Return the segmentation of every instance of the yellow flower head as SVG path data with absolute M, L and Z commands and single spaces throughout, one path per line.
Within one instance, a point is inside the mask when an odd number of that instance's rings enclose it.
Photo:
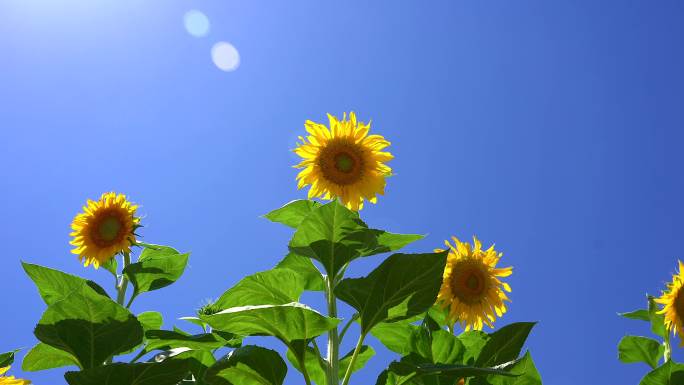
M 368 135 L 370 123 L 357 122 L 355 113 L 351 112 L 347 121 L 345 113 L 341 121 L 328 113 L 330 129 L 323 124 L 307 120 L 304 125 L 309 134 L 306 138 L 299 136 L 301 142 L 293 152 L 303 158 L 302 162 L 294 167 L 303 169 L 297 176 L 299 190 L 307 185 L 311 186 L 308 194 L 308 198 L 319 197 L 326 199 L 339 198 L 344 205 L 353 210 L 360 210 L 363 206 L 364 199 L 376 204 L 378 194 L 383 195 L 386 182 L 384 178 L 391 174 L 391 168 L 383 163 L 393 159 L 391 153 L 380 151 L 391 144 L 380 135 Z
M 69 243 L 77 247 L 71 252 L 78 255 L 80 260 L 87 266 L 92 263 L 96 268 L 108 261 L 118 253 L 123 252 L 130 252 L 130 248 L 136 241 L 136 236 L 134 232 L 139 226 L 140 219 L 134 215 L 138 206 L 126 200 L 126 195 L 109 192 L 103 194 L 98 201 L 89 200 L 83 208 L 83 213 L 79 213 L 71 223 L 73 240 Z
M 510 292 L 512 288 L 506 283 L 501 281 L 498 277 L 506 277 L 512 274 L 512 267 L 498 268 L 496 266 L 502 254 L 496 252 L 493 246 L 483 251 L 481 242 L 474 236 L 473 241 L 473 246 L 452 236 L 454 246 L 448 240 L 444 242 L 449 249 L 442 285 L 438 294 L 437 303 L 448 310 L 447 320 L 452 323 L 459 322 L 468 330 L 472 329 L 481 330 L 484 324 L 493 327 L 492 323 L 497 316 L 501 317 L 507 310 L 504 301 L 510 301 L 504 291 Z
M 660 298 L 655 299 L 656 302 L 664 305 L 664 308 L 657 313 L 661 314 L 665 314 L 665 325 L 668 331 L 679 335 L 680 339 L 680 346 L 684 346 L 684 317 L 684 290 L 681 289 L 684 285 L 684 264 L 679 260 L 679 273 L 673 275 L 672 282 L 667 285 L 668 291 L 665 291 Z
M 17 379 L 13 376 L 7 376 L 9 377 L 4 376 L 4 372 L 5 374 L 10 368 L 10 366 L 6 366 L 8 367 L 0 368 L 0 385 L 30 385 L 32 381 L 21 379 Z

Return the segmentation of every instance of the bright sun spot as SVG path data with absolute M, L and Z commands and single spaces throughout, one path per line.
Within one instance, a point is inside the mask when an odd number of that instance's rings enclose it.
M 205 14 L 197 10 L 192 10 L 187 12 L 184 16 L 184 24 L 185 28 L 190 35 L 197 37 L 202 37 L 207 35 L 210 28 L 210 24 L 209 20 Z
M 227 42 L 217 42 L 212 48 L 211 53 L 212 59 L 215 65 L 220 69 L 224 71 L 233 71 L 239 67 L 240 63 L 240 56 L 238 51 L 234 46 Z

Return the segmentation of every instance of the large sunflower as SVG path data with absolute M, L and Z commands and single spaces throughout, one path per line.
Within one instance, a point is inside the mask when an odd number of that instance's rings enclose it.
M 78 255 L 80 260 L 87 266 L 92 263 L 97 268 L 102 264 L 108 261 L 118 253 L 123 252 L 130 252 L 130 248 L 136 241 L 136 236 L 134 232 L 139 226 L 140 219 L 134 215 L 138 207 L 125 199 L 126 195 L 109 192 L 103 194 L 98 201 L 89 200 L 83 208 L 83 213 L 79 213 L 74 219 L 71 226 L 74 231 L 70 235 L 74 237 L 71 244 L 77 247 L 71 252 Z
M 376 203 L 377 194 L 384 195 L 385 177 L 391 174 L 391 168 L 383 163 L 394 158 L 390 153 L 381 151 L 391 144 L 380 135 L 368 135 L 370 123 L 357 122 L 355 113 L 351 112 L 347 121 L 345 113 L 341 121 L 328 113 L 330 129 L 323 124 L 307 120 L 304 125 L 309 134 L 306 138 L 299 136 L 301 142 L 294 151 L 304 160 L 295 167 L 304 169 L 297 176 L 299 189 L 310 184 L 308 198 L 319 197 L 326 199 L 339 198 L 344 205 L 353 210 L 362 209 L 364 200 Z
M 680 346 L 684 346 L 684 290 L 681 289 L 684 285 L 684 264 L 679 260 L 679 273 L 673 275 L 672 282 L 667 285 L 668 291 L 665 291 L 660 298 L 655 299 L 656 302 L 664 305 L 664 308 L 657 313 L 665 315 L 665 325 L 668 331 L 679 335 L 680 339 Z
M 32 381 L 21 379 L 17 379 L 13 376 L 4 376 L 4 372 L 5 374 L 10 368 L 10 366 L 6 366 L 8 367 L 0 368 L 0 385 L 30 385 Z
M 436 302 L 448 311 L 447 319 L 451 323 L 459 322 L 468 330 L 472 329 L 481 330 L 484 324 L 493 327 L 492 323 L 497 316 L 501 317 L 506 311 L 505 301 L 510 301 L 504 291 L 510 292 L 512 288 L 506 283 L 501 281 L 499 277 L 506 277 L 512 274 L 512 267 L 500 268 L 495 267 L 502 255 L 495 251 L 493 246 L 486 250 L 482 250 L 482 243 L 474 236 L 473 246 L 452 236 L 454 246 L 448 240 L 444 242 L 449 250 L 441 288 Z

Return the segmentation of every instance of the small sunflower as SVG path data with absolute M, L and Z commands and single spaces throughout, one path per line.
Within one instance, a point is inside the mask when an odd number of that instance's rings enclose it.
M 656 302 L 664 305 L 664 308 L 657 313 L 665 315 L 665 325 L 668 331 L 679 335 L 680 339 L 680 346 L 684 346 L 684 317 L 684 290 L 681 289 L 684 285 L 684 264 L 679 260 L 679 273 L 673 275 L 672 282 L 667 285 L 668 291 L 664 292 L 660 298 L 655 299 Z
M 444 242 L 449 249 L 442 285 L 438 294 L 437 303 L 448 311 L 447 319 L 452 323 L 459 322 L 468 330 L 472 329 L 481 330 L 484 324 L 493 327 L 492 323 L 497 316 L 501 317 L 507 310 L 504 301 L 510 301 L 504 291 L 510 292 L 512 288 L 506 283 L 501 281 L 498 277 L 506 277 L 512 274 L 512 267 L 498 268 L 496 266 L 502 254 L 496 252 L 493 246 L 486 250 L 482 250 L 482 243 L 474 236 L 473 246 L 452 236 L 454 246 L 448 240 Z
M 98 201 L 89 200 L 83 208 L 83 213 L 79 213 L 74 219 L 71 225 L 73 239 L 70 243 L 77 247 L 71 252 L 78 255 L 80 260 L 87 266 L 92 263 L 97 268 L 108 261 L 118 253 L 123 252 L 130 252 L 130 248 L 136 241 L 136 236 L 134 232 L 139 226 L 140 219 L 134 215 L 138 207 L 127 200 L 125 195 L 109 192 L 103 194 Z
M 299 136 L 301 142 L 293 152 L 303 158 L 302 162 L 294 167 L 303 169 L 297 176 L 299 190 L 307 185 L 311 186 L 308 194 L 308 198 L 319 197 L 326 199 L 339 198 L 344 205 L 353 210 L 360 210 L 363 206 L 364 199 L 376 204 L 377 194 L 384 195 L 385 179 L 391 172 L 391 168 L 383 163 L 394 158 L 390 153 L 381 151 L 391 144 L 380 135 L 368 135 L 370 123 L 357 122 L 355 112 L 350 112 L 348 121 L 345 114 L 341 121 L 328 113 L 330 129 L 323 124 L 307 120 L 304 125 L 309 134 L 306 138 Z
M 10 366 L 6 366 L 8 367 L 0 368 L 0 385 L 30 385 L 32 382 L 28 380 L 21 379 L 17 379 L 13 376 L 4 376 L 4 372 L 5 374 L 10 368 Z

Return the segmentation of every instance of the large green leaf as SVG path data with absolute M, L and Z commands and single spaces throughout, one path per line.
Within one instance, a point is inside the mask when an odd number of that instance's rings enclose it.
M 403 356 L 413 352 L 412 338 L 414 331 L 418 329 L 418 327 L 407 322 L 399 322 L 389 323 L 381 322 L 371 329 L 371 334 L 381 342 L 387 348 Z
M 149 330 L 144 333 L 147 340 L 145 348 L 147 352 L 155 350 L 166 350 L 183 347 L 191 349 L 198 349 L 213 350 L 224 346 L 229 342 L 215 333 L 204 333 L 196 335 L 188 335 L 179 333 L 175 331 L 163 330 Z
M 67 352 L 43 343 L 39 343 L 31 349 L 24 358 L 22 362 L 22 370 L 30 372 L 69 366 L 79 366 L 78 360 L 74 356 Z
M 189 363 L 184 360 L 166 360 L 160 363 L 139 363 L 129 364 L 117 363 L 98 367 L 78 372 L 66 372 L 65 377 L 69 385 L 175 385 L 185 378 L 189 372 Z
M 294 200 L 279 208 L 263 216 L 274 222 L 280 223 L 293 228 L 297 228 L 300 224 L 313 210 L 321 205 L 320 203 L 310 200 Z
M 304 290 L 305 283 L 301 276 L 294 271 L 289 269 L 274 269 L 254 274 L 244 278 L 231 288 L 221 295 L 214 305 L 217 309 L 226 309 L 234 307 L 253 305 L 276 305 L 289 303 L 298 301 L 299 298 Z
M 213 366 L 216 362 L 216 360 L 211 351 L 205 350 L 196 350 L 174 349 L 181 352 L 179 353 L 172 352 L 170 357 L 167 359 L 176 360 L 183 360 L 187 361 L 191 373 L 192 373 L 194 382 L 190 382 L 190 384 L 199 385 L 208 385 L 204 380 L 205 374 L 209 367 Z M 181 383 L 178 385 L 182 385 L 186 383 Z
M 89 286 L 84 285 L 68 294 L 65 298 L 48 306 L 37 326 L 34 333 L 40 341 L 58 349 L 64 350 L 74 356 L 84 369 L 90 368 L 101 365 L 104 361 L 116 354 L 125 352 L 141 343 L 143 336 L 143 329 L 140 323 L 129 311 L 108 298 L 95 293 Z
M 154 311 L 148 311 L 146 312 L 142 312 L 136 316 L 145 331 L 150 330 L 156 330 L 160 329 L 163 323 L 163 317 L 161 313 Z
M 477 360 L 482 350 L 491 337 L 488 334 L 481 331 L 473 330 L 461 333 L 458 337 L 464 347 L 464 353 L 462 359 L 461 359 L 463 363 L 470 365 L 474 364 Z
M 356 360 L 352 369 L 352 374 L 363 368 L 368 361 L 375 355 L 375 351 L 371 346 L 363 345 L 358 354 Z M 338 374 L 338 378 L 343 378 L 345 375 L 353 354 L 353 350 L 350 350 L 345 356 L 340 359 L 338 367 L 339 371 Z
M 302 304 L 296 303 L 291 303 L 280 305 L 270 305 L 248 306 L 227 309 L 212 315 L 199 316 L 216 330 L 232 333 L 243 336 L 258 335 L 265 335 L 274 336 L 287 343 L 296 340 L 307 340 L 322 334 L 335 327 L 339 323 L 339 319 L 329 318 Z
M 531 356 L 529 352 L 527 352 L 521 359 L 516 361 L 513 365 L 509 366 L 509 372 L 518 376 L 513 377 L 498 375 L 490 375 L 485 378 L 481 377 L 477 378 L 472 381 L 471 385 L 542 385 L 541 377 L 535 366 Z
M 279 354 L 275 351 L 256 346 L 249 345 L 234 350 L 225 358 L 218 361 L 206 371 L 204 379 L 207 384 L 214 385 L 282 385 L 287 372 L 287 366 Z
M 288 349 L 286 357 L 293 367 L 301 373 L 302 369 L 301 360 L 305 366 L 310 379 L 312 381 L 317 385 L 327 385 L 326 372 L 326 363 L 314 349 L 308 346 L 302 341 L 294 341 L 289 349 Z
M 463 355 L 464 347 L 461 341 L 454 335 L 444 330 L 437 330 L 432 332 L 431 333 L 431 361 L 436 364 L 453 364 L 459 362 Z
M 684 366 L 683 364 L 667 361 L 666 363 L 648 373 L 641 381 L 638 385 L 679 385 L 684 384 Z
M 299 274 L 302 280 L 304 280 L 304 289 L 312 291 L 323 291 L 325 286 L 322 274 L 321 273 L 309 257 L 300 256 L 291 252 L 277 264 L 275 268 L 284 269 L 289 269 L 294 271 Z
M 663 353 L 664 347 L 657 341 L 650 338 L 638 336 L 625 336 L 620 341 L 618 346 L 619 360 L 625 363 L 645 362 L 653 368 L 658 367 L 658 362 Z
M 399 362 L 392 362 L 386 370 L 381 373 L 376 382 L 376 385 L 390 385 L 409 384 L 413 385 L 424 384 L 423 379 L 434 378 L 440 378 L 439 383 L 456 383 L 459 378 L 478 376 L 496 375 L 503 376 L 517 376 L 517 373 L 511 373 L 509 368 L 516 363 L 510 363 L 504 367 L 496 368 L 478 367 L 456 364 L 430 364 L 422 363 L 422 358 L 419 358 L 414 355 L 404 356 Z
M 47 305 L 50 305 L 63 300 L 73 292 L 82 290 L 91 291 L 107 297 L 107 295 L 104 289 L 94 282 L 69 274 L 53 269 L 38 265 L 22 262 L 22 266 L 29 277 L 33 280 L 37 287 L 41 296 Z
M 178 280 L 183 273 L 187 264 L 189 253 L 182 254 L 170 247 L 165 246 L 145 244 L 142 252 L 137 262 L 129 265 L 123 271 L 134 286 L 133 298 L 144 292 L 160 289 L 169 285 Z
M 335 291 L 339 299 L 345 301 L 359 312 L 362 333 L 368 333 L 374 326 L 383 321 L 395 321 L 405 319 L 426 312 L 434 303 L 442 281 L 447 252 L 422 254 L 395 254 L 389 257 L 366 277 L 352 279 L 348 278 L 339 283 Z
M 476 361 L 476 366 L 481 367 L 493 366 L 498 365 L 515 360 L 519 355 L 526 340 L 531 330 L 535 324 L 534 322 L 520 322 L 507 325 L 498 330 L 490 335 L 490 338 L 482 349 Z
M 304 256 L 318 260 L 323 266 L 328 275 L 334 277 L 347 263 L 356 258 L 397 250 L 412 242 L 422 238 L 422 235 L 406 234 L 394 234 L 379 230 L 369 229 L 364 222 L 359 219 L 358 213 L 348 209 L 337 202 L 333 201 L 327 204 L 313 208 L 309 214 L 301 221 L 289 245 L 291 252 L 297 255 Z

